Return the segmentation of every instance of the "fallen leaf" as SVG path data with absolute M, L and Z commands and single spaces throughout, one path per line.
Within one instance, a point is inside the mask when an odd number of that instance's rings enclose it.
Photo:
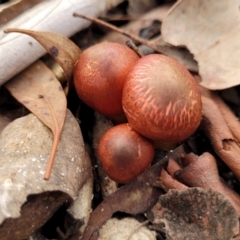
M 139 222 L 134 218 L 127 217 L 127 218 L 120 219 L 114 218 L 109 219 L 102 227 L 99 232 L 99 236 L 98 240 L 112 240 L 110 239 L 119 240 L 156 240 L 156 232 L 151 230 L 144 225 L 145 224 Z
M 0 28 L 7 23 L 13 19 L 17 17 L 21 14 L 33 7 L 39 3 L 43 2 L 43 0 L 21 0 L 19 1 L 11 1 L 6 4 L 0 11 L 1 18 L 0 19 Z
M 157 229 L 166 233 L 167 240 L 186 240 L 197 239 L 220 240 L 232 239 L 239 231 L 239 223 L 237 214 L 235 210 L 228 200 L 225 199 L 223 195 L 212 190 L 204 190 L 200 188 L 190 188 L 181 191 L 175 190 L 169 190 L 167 194 L 160 196 L 159 201 L 152 210 L 154 217 L 153 223 Z
M 46 182 L 43 178 L 43 169 L 47 162 L 52 143 L 52 136 L 51 132 L 35 115 L 31 114 L 13 121 L 4 129 L 0 136 L 0 225 L 0 239 L 24 239 L 42 226 L 51 216 L 59 205 L 63 204 L 66 199 L 76 200 L 80 190 L 88 179 L 91 177 L 91 164 L 84 147 L 84 143 L 78 123 L 70 111 L 67 111 L 66 119 L 56 155 L 55 166 L 52 172 L 51 178 Z M 39 203 L 35 205 L 32 201 Z
M 77 198 L 73 203 L 68 210 L 68 211 L 74 218 L 75 219 L 79 220 L 83 223 L 78 230 L 78 231 L 81 236 L 83 232 L 87 225 L 90 215 L 92 211 L 92 207 L 93 189 L 93 176 L 91 175 L 80 190 Z M 92 160 L 88 159 L 89 162 Z M 88 157 L 87 155 L 86 158 Z
M 194 56 L 199 66 L 199 74 L 201 75 L 202 79 L 201 85 L 209 89 L 224 89 L 240 84 L 240 70 L 238 65 L 240 54 L 240 25 L 239 4 L 239 0 L 227 1 L 223 0 L 217 1 L 198 0 L 194 1 L 188 0 L 181 0 L 176 3 L 163 22 L 162 27 L 162 36 L 165 41 L 175 46 L 186 46 Z
M 26 34 L 32 37 L 40 43 L 45 49 L 57 62 L 61 67 L 62 68 L 68 82 L 70 86 L 72 84 L 71 83 L 73 68 L 78 60 L 78 59 L 80 55 L 81 51 L 78 46 L 69 39 L 66 37 L 56 33 L 50 32 L 36 31 L 14 28 L 10 28 L 3 31 L 6 33 L 15 32 Z
M 67 104 L 66 97 L 60 84 L 53 74 L 41 61 L 37 61 L 37 62 L 29 67 L 5 84 L 6 87 L 16 99 L 20 102 L 40 119 L 47 126 L 51 129 L 54 136 L 53 145 L 51 153 L 44 178 L 49 179 L 54 160 L 55 155 L 60 137 L 66 114 L 66 106 Z
M 10 119 L 0 114 L 0 134 L 2 131 L 11 121 Z

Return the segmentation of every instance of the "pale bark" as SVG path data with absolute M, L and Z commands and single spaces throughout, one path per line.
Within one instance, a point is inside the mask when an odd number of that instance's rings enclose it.
M 4 29 L 12 27 L 43 31 L 50 31 L 58 33 L 68 37 L 89 26 L 90 22 L 79 18 L 73 17 L 73 12 L 76 12 L 87 15 L 97 17 L 99 16 L 108 10 L 116 6 L 124 0 L 53 0 L 41 3 L 18 17 L 2 28 L 0 28 L 0 85 L 2 85 L 12 77 L 24 69 L 40 57 L 45 54 L 45 50 L 35 40 L 28 36 L 22 34 L 12 33 L 4 34 Z

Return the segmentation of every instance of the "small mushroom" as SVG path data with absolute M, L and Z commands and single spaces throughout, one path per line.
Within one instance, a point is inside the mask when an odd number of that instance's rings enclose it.
M 128 124 L 120 124 L 110 129 L 104 134 L 99 143 L 98 150 L 98 154 L 103 167 L 110 178 L 117 182 L 122 183 L 127 183 L 132 181 L 146 169 L 150 164 L 154 156 L 154 148 L 153 143 L 149 140 L 145 138 L 135 131 L 130 128 Z
M 95 110 L 103 115 L 114 118 L 123 114 L 122 103 L 122 93 L 124 82 L 128 73 L 139 58 L 135 52 L 126 46 L 118 43 L 103 42 L 92 46 L 84 51 L 80 56 L 79 60 L 74 69 L 74 82 L 77 93 L 82 101 Z

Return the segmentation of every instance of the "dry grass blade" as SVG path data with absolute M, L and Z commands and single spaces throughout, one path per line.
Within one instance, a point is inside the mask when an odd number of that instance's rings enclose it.
M 66 106 L 67 104 L 65 95 L 63 91 L 62 87 L 51 71 L 40 61 L 38 61 L 32 65 L 21 73 L 16 76 L 5 85 L 6 87 L 16 99 L 32 112 L 47 126 L 52 130 L 54 137 L 53 141 L 53 145 L 48 164 L 44 178 L 49 179 L 57 148 L 63 126 L 66 114 Z

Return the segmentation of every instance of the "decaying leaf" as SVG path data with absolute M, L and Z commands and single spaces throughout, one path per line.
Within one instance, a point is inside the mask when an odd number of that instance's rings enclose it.
M 31 114 L 13 121 L 3 131 L 0 136 L 0 223 L 2 224 L 0 228 L 0 239 L 24 239 L 36 230 L 40 228 L 51 216 L 59 205 L 60 205 L 67 199 L 75 200 L 78 196 L 78 192 L 89 177 L 91 177 L 91 164 L 84 147 L 84 144 L 78 122 L 68 110 L 66 119 L 56 155 L 55 163 L 50 180 L 47 181 L 43 179 L 45 166 L 48 160 L 53 138 L 50 131 L 35 115 Z M 47 212 L 42 210 L 43 207 L 47 208 Z M 32 203 L 32 197 L 37 204 Z M 51 204 L 52 201 L 57 203 Z
M 80 55 L 81 50 L 80 50 L 78 46 L 69 39 L 66 37 L 56 33 L 50 32 L 36 31 L 14 28 L 9 28 L 4 31 L 5 33 L 16 32 L 26 34 L 32 37 L 40 43 L 45 49 L 58 63 L 61 66 L 68 81 L 70 83 L 72 76 L 73 68 L 77 61 Z
M 149 229 L 142 223 L 138 222 L 136 219 L 127 217 L 129 218 L 124 218 L 120 220 L 116 218 L 112 218 L 107 221 L 102 227 L 99 232 L 99 236 L 98 240 L 113 240 L 111 239 L 117 240 L 121 240 L 125 239 L 130 240 L 156 240 L 156 232 Z
M 228 200 L 225 199 L 222 194 L 217 193 L 212 190 L 204 190 L 200 188 L 191 188 L 181 191 L 171 190 L 166 194 L 160 196 L 159 201 L 152 210 L 154 216 L 154 220 L 153 222 L 159 230 L 165 232 L 168 240 L 184 240 L 197 239 L 220 240 L 229 240 L 233 238 L 233 236 L 237 235 L 239 231 L 239 224 L 237 214 L 235 210 Z
M 89 219 L 88 226 L 86 227 L 81 240 L 93 240 L 97 239 L 98 231 L 101 226 L 117 211 L 125 212 L 131 214 L 136 214 L 145 212 L 149 210 L 157 201 L 159 197 L 163 192 L 160 188 L 155 187 L 156 180 L 160 173 L 161 169 L 166 163 L 168 161 L 169 157 L 173 158 L 177 158 L 181 155 L 186 154 L 182 145 L 166 156 L 155 164 L 149 168 L 143 173 L 134 181 L 129 184 L 125 185 L 120 188 L 115 192 L 104 199 L 91 214 Z M 121 201 L 118 200 L 121 199 Z
M 2 26 L 7 23 L 13 19 L 17 17 L 25 11 L 26 11 L 38 4 L 39 3 L 44 1 L 42 0 L 26 0 L 22 1 L 11 1 L 7 3 L 9 4 L 4 5 L 2 9 L 0 5 L 0 16 L 1 14 L 0 23 L 0 27 L 4 27 Z
M 54 136 L 53 146 L 51 152 L 51 153 L 44 178 L 49 179 L 51 172 L 57 147 L 60 137 L 65 118 L 67 101 L 64 93 L 62 87 L 51 71 L 41 61 L 37 61 L 37 62 L 29 67 L 5 84 L 6 87 L 16 99 L 20 102 L 40 119 L 47 126 L 51 129 Z
M 9 124 L 11 120 L 8 118 L 0 114 L 0 134 L 4 128 Z
M 240 72 L 238 64 L 240 55 L 240 25 L 239 4 L 239 0 L 228 1 L 222 0 L 218 1 L 198 0 L 194 1 L 188 0 L 181 0 L 176 3 L 165 19 L 162 25 L 162 34 L 165 41 L 175 46 L 186 46 L 194 56 L 195 60 L 197 60 L 199 67 L 199 72 L 203 80 L 200 84 L 209 89 L 223 89 L 240 84 Z

